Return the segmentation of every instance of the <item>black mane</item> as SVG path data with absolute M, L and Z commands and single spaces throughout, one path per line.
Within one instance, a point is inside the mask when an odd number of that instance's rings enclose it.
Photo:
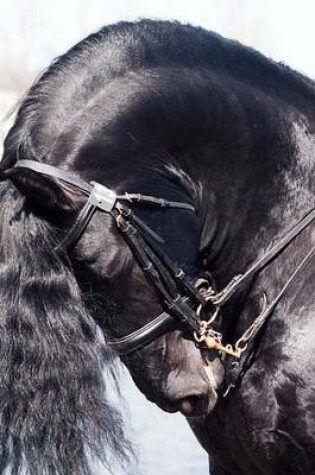
M 129 445 L 125 440 L 120 415 L 107 400 L 105 382 L 102 373 L 104 366 L 113 367 L 112 357 L 106 349 L 102 335 L 82 303 L 81 294 L 68 262 L 63 262 L 54 251 L 56 240 L 53 229 L 29 209 L 27 201 L 10 182 L 2 182 L 0 188 L 1 210 L 0 245 L 0 302 L 1 310 L 0 353 L 0 473 L 10 464 L 13 475 L 21 472 L 21 468 L 31 475 L 56 474 L 90 474 L 91 457 L 107 464 L 115 452 L 124 461 L 129 450 Z M 112 448 L 104 451 L 104 446 Z

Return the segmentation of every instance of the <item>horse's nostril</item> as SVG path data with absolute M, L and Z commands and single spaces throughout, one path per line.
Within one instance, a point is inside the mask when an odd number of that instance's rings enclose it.
M 204 415 L 208 412 L 209 404 L 209 397 L 204 395 L 192 395 L 179 400 L 179 409 L 182 414 L 188 417 L 194 417 Z

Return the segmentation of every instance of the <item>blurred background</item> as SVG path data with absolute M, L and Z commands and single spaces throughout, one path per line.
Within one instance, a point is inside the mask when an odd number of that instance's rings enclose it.
M 105 25 L 122 20 L 133 20 L 141 18 L 174 19 L 211 29 L 227 37 L 236 39 L 259 50 L 269 57 L 285 63 L 315 79 L 315 57 L 313 51 L 315 36 L 314 22 L 315 12 L 315 0 L 159 0 L 155 2 L 142 0 L 53 0 L 48 2 L 41 0 L 0 0 L 0 153 L 3 139 L 12 119 L 8 113 L 43 69 L 57 56 L 61 54 L 85 36 Z M 130 467 L 127 473 L 122 474 L 117 467 L 113 469 L 112 475 L 130 475 L 134 474 L 151 475 L 208 475 L 207 457 L 192 435 L 184 418 L 178 415 L 167 415 L 148 402 L 133 386 L 127 373 L 123 373 L 122 387 L 125 403 L 115 400 L 122 407 L 129 424 L 132 437 L 139 451 L 139 467 Z M 98 475 L 108 473 L 99 468 Z

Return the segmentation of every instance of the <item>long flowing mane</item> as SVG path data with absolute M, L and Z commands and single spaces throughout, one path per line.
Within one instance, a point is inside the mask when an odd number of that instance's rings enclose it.
M 105 381 L 102 373 L 104 366 L 113 367 L 113 360 L 106 348 L 102 335 L 83 304 L 81 294 L 68 261 L 62 261 L 55 251 L 56 240 L 53 227 L 34 214 L 34 203 L 30 211 L 26 198 L 7 180 L 0 184 L 1 215 L 0 220 L 0 305 L 1 309 L 0 334 L 0 472 L 4 473 L 5 468 L 11 466 L 11 474 L 25 473 L 34 474 L 78 474 L 87 475 L 92 473 L 90 465 L 92 459 L 98 459 L 107 465 L 115 453 L 123 462 L 130 451 L 130 445 L 125 439 L 120 415 L 107 400 Z

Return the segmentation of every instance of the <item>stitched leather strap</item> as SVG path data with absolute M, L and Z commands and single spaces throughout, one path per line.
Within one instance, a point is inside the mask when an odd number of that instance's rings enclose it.
M 38 173 L 58 179 L 59 179 L 80 189 L 87 194 L 90 194 L 93 188 L 93 186 L 80 178 L 72 172 L 61 170 L 53 166 L 35 161 L 31 160 L 24 159 L 19 161 L 15 164 L 15 168 L 26 168 Z
M 122 338 L 107 341 L 108 345 L 117 353 L 120 355 L 131 353 L 147 345 L 159 337 L 172 330 L 176 327 L 176 319 L 166 312 L 163 312 L 157 317 L 137 330 Z
M 67 232 L 65 236 L 56 247 L 55 250 L 58 252 L 64 251 L 68 249 L 75 243 L 79 240 L 91 219 L 95 211 L 96 207 L 88 201 L 86 203 L 80 212 L 75 222 L 71 228 Z

